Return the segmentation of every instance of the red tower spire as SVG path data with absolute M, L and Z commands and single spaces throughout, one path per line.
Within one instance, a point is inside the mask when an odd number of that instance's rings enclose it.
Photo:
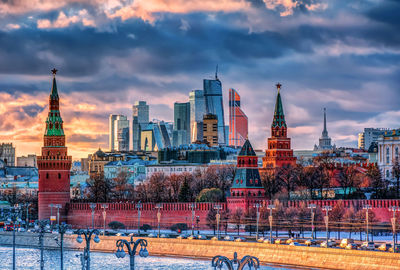
M 291 148 L 291 139 L 287 137 L 287 127 L 284 114 L 280 91 L 282 85 L 279 82 L 276 86 L 278 91 L 276 100 L 275 109 L 273 120 L 271 127 L 271 136 L 268 140 L 268 149 L 266 150 L 266 154 L 263 158 L 263 169 L 271 169 L 276 167 L 287 166 L 289 165 L 294 166 L 296 163 L 296 157 L 293 156 L 293 151 Z
M 59 99 L 56 81 L 56 74 L 57 70 L 53 68 L 53 83 L 51 93 L 49 99 L 49 112 L 46 121 L 46 127 L 44 137 L 44 145 L 42 148 L 42 154 L 37 159 L 39 174 L 39 188 L 38 197 L 39 219 L 48 219 L 51 213 L 50 204 L 57 204 L 61 205 L 60 214 L 60 219 L 65 221 L 66 205 L 70 200 L 70 173 L 72 157 L 67 155 L 67 148 L 65 145 L 65 137 L 63 127 L 63 122 L 59 108 Z M 53 214 L 55 216 L 55 208 Z

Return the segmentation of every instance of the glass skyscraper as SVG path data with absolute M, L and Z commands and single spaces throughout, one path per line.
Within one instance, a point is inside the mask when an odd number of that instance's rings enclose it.
M 110 115 L 109 120 L 109 128 L 110 150 L 112 151 L 129 151 L 129 122 L 126 116 L 122 115 Z
M 229 91 L 229 145 L 237 147 L 242 147 L 248 135 L 248 119 L 244 112 L 241 109 L 241 101 L 240 96 L 236 90 L 231 88 Z
M 207 114 L 213 114 L 217 116 L 218 122 L 218 144 L 226 144 L 225 126 L 224 115 L 223 101 L 222 92 L 222 86 L 221 82 L 216 75 L 214 80 L 206 79 L 203 80 L 203 85 L 205 101 L 206 109 Z
M 203 123 L 203 118 L 206 113 L 205 103 L 204 92 L 203 90 L 194 90 L 189 93 L 190 112 L 190 142 L 201 141 L 202 141 L 203 137 L 202 131 Z
M 149 121 L 149 105 L 146 104 L 146 101 L 138 101 L 133 105 L 132 110 L 132 147 L 134 151 L 140 151 L 141 149 L 141 130 L 145 128 L 148 125 Z
M 174 121 L 173 142 L 173 146 L 177 146 L 190 143 L 190 103 L 188 102 L 184 103 L 180 103 L 176 102 L 174 105 Z

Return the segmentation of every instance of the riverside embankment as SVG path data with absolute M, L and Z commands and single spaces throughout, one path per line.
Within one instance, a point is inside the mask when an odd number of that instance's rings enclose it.
M 344 269 L 393 270 L 400 269 L 400 254 L 368 251 L 335 249 L 327 249 L 316 247 L 290 246 L 282 245 L 274 245 L 262 243 L 200 240 L 153 238 L 146 238 L 148 242 L 148 250 L 150 255 L 161 256 L 171 256 L 210 259 L 216 255 L 223 255 L 231 258 L 236 250 L 240 258 L 246 255 L 252 255 L 258 257 L 262 263 L 299 266 L 312 268 L 331 269 Z M 95 251 L 108 252 L 116 252 L 115 241 L 122 238 L 128 239 L 128 237 L 105 236 L 101 238 L 100 243 L 91 242 L 91 249 Z M 38 247 L 38 235 L 30 233 L 17 233 L 16 244 L 21 247 Z M 65 248 L 72 249 L 82 249 L 85 243 L 77 244 L 75 235 L 66 235 L 64 242 Z M 56 241 L 57 234 L 47 234 L 44 240 L 44 244 L 46 248 L 58 248 Z M 12 232 L 2 232 L 0 235 L 0 245 L 12 245 Z

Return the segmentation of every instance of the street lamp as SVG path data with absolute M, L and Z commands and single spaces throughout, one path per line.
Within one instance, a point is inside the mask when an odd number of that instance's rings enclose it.
M 163 208 L 162 204 L 158 203 L 155 207 L 156 210 L 157 208 L 157 212 L 158 228 L 158 236 L 157 236 L 159 239 L 160 235 L 160 228 L 161 214 L 160 210 Z
M 59 204 L 55 204 L 54 206 L 57 210 L 57 225 L 61 224 L 60 223 L 60 216 L 59 211 L 62 207 L 63 206 Z
M 83 241 L 82 234 L 83 234 L 85 238 L 86 246 L 84 249 L 83 259 L 86 261 L 86 270 L 90 270 L 90 241 L 93 234 L 95 234 L 95 236 L 93 240 L 95 243 L 99 243 L 100 242 L 100 238 L 98 237 L 99 233 L 100 232 L 96 229 L 88 230 L 90 229 L 84 230 L 80 229 L 79 231 L 78 229 L 78 236 L 76 239 L 76 240 L 78 243 L 82 243 Z
M 275 205 L 271 204 L 266 207 L 270 210 L 269 220 L 270 226 L 270 242 L 272 245 L 272 227 L 273 221 L 272 210 L 275 209 Z
M 117 248 L 116 254 L 117 258 L 124 258 L 126 254 L 124 250 L 124 246 L 126 246 L 128 253 L 130 257 L 130 269 L 133 270 L 135 269 L 135 256 L 137 247 L 140 245 L 140 249 L 139 254 L 140 257 L 148 257 L 149 254 L 147 250 L 147 240 L 143 239 L 137 239 L 134 243 L 132 235 L 129 243 L 126 239 L 121 239 L 117 240 L 116 245 L 118 249 Z
M 393 206 L 389 208 L 390 209 L 388 210 L 393 212 L 393 218 L 391 218 L 391 221 L 393 233 L 393 252 L 396 252 L 395 246 L 396 242 L 396 211 L 400 211 L 400 207 L 396 206 Z
M 367 205 L 369 204 L 365 205 L 364 204 L 363 209 L 366 210 L 366 241 L 369 242 L 369 210 L 372 208 L 371 205 Z
M 38 220 L 35 225 L 35 229 L 37 229 L 39 233 L 39 237 L 40 255 L 40 269 L 43 270 L 44 268 L 44 245 L 43 240 L 46 229 L 50 229 L 50 227 L 48 223 L 48 220 Z
M 260 267 L 260 263 L 258 258 L 254 256 L 247 255 L 243 257 L 240 261 L 237 257 L 237 252 L 234 252 L 234 258 L 231 260 L 224 256 L 218 255 L 212 258 L 212 267 L 214 267 L 214 269 L 222 269 L 223 265 L 225 264 L 229 270 L 233 270 L 234 269 L 233 265 L 238 265 L 236 269 L 241 270 L 247 265 L 249 269 L 253 269 L 251 268 L 254 267 L 254 269 L 258 269 Z
M 52 218 L 53 220 L 52 211 L 52 210 L 54 206 L 54 204 L 50 204 L 47 206 L 49 206 L 51 210 L 50 219 L 50 226 L 52 226 L 52 220 L 53 222 Z
M 55 240 L 60 247 L 60 269 L 62 270 L 64 269 L 63 264 L 64 266 L 63 259 L 63 247 L 64 235 L 66 232 L 70 227 L 71 226 L 67 224 L 63 224 L 59 225 L 58 223 L 57 228 L 58 228 L 58 232 L 60 235 L 60 242 L 58 242 L 58 238 L 55 238 Z
M 311 234 L 311 238 L 313 239 L 315 238 L 314 231 L 314 215 L 315 217 L 314 209 L 316 209 L 316 204 L 310 204 L 309 203 L 308 208 L 311 209 L 311 230 L 312 230 Z
M 18 204 L 14 204 L 12 211 L 13 210 L 10 214 L 10 218 L 8 220 L 13 222 L 13 268 L 11 269 L 15 270 L 16 268 L 16 241 L 15 237 L 16 237 L 15 233 L 16 229 L 15 225 L 20 221 L 19 214 L 20 210 L 20 206 Z
M 191 208 L 192 218 L 191 216 L 192 220 L 192 237 L 194 234 L 194 224 L 195 210 L 196 206 L 195 203 L 192 203 L 190 207 Z
M 108 209 L 108 205 L 106 204 L 102 204 L 101 207 L 103 210 L 102 215 L 103 213 L 103 236 L 105 235 L 106 225 L 106 209 Z
M 259 232 L 259 223 L 260 213 L 260 209 L 262 206 L 261 204 L 257 203 L 253 206 L 255 207 L 257 212 L 256 215 L 256 240 L 258 240 Z
M 140 235 L 140 220 L 142 205 L 141 201 L 139 201 L 136 206 L 136 207 L 138 211 L 138 235 Z
M 95 203 L 90 203 L 90 205 L 89 205 L 91 209 L 92 223 L 92 229 L 94 229 L 94 219 L 95 209 L 97 204 Z
M 333 210 L 331 206 L 323 206 L 323 210 L 326 211 L 326 216 L 324 217 L 326 228 L 326 245 L 327 249 L 329 247 L 328 243 L 329 237 L 328 233 L 329 225 L 329 211 Z
M 26 210 L 26 230 L 28 230 L 29 220 L 29 207 L 33 204 L 29 203 L 27 203 L 25 204 Z
M 222 209 L 222 205 L 221 205 L 217 204 L 219 205 L 214 205 L 214 207 L 213 207 L 217 212 L 216 216 L 217 226 L 217 238 L 219 241 L 219 234 L 220 236 L 219 230 L 220 232 L 219 225 L 220 219 L 220 215 L 219 211 Z

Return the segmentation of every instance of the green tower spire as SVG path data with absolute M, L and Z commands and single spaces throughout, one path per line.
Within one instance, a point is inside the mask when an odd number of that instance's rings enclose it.
M 53 77 L 53 81 L 49 102 L 49 111 L 48 116 L 46 120 L 46 127 L 45 136 L 64 136 L 63 125 L 63 121 L 60 114 L 59 107 L 59 99 L 56 81 L 56 76 L 57 70 L 54 68 L 52 71 Z
M 276 84 L 276 85 L 278 92 L 276 100 L 274 116 L 273 120 L 272 127 L 287 127 L 286 124 L 285 119 L 282 102 L 281 100 L 280 89 L 282 85 L 279 83 Z

